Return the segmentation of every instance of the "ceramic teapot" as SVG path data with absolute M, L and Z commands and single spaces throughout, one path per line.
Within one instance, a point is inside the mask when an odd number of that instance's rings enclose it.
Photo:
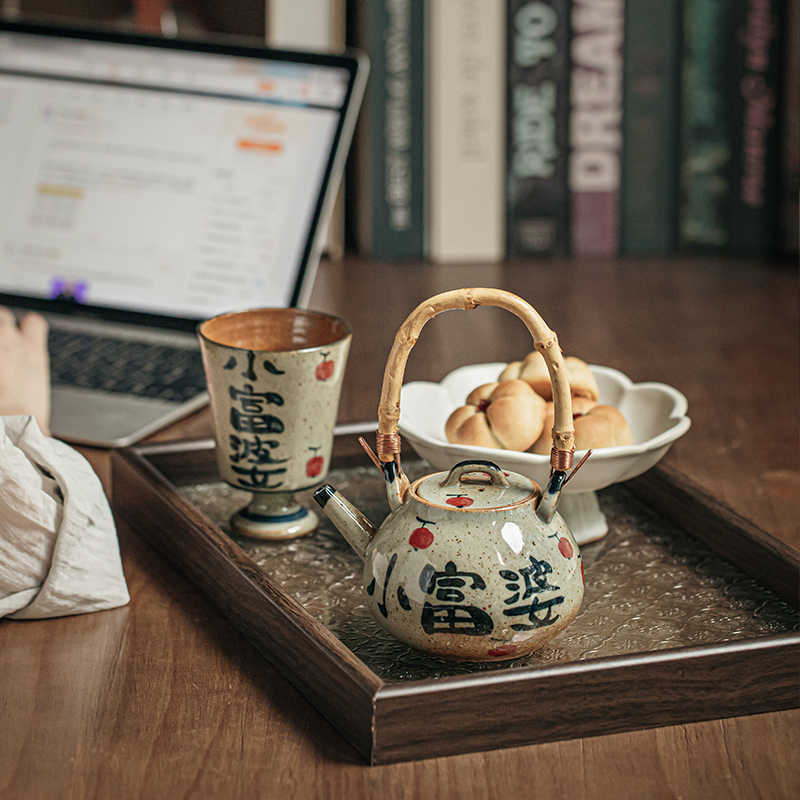
M 387 362 L 378 414 L 377 457 L 372 456 L 383 472 L 391 512 L 378 529 L 330 484 L 316 490 L 315 499 L 364 563 L 363 584 L 368 605 L 380 625 L 397 638 L 419 650 L 445 658 L 474 661 L 513 659 L 541 647 L 574 619 L 582 603 L 584 583 L 580 551 L 568 527 L 556 510 L 562 487 L 569 477 L 574 449 L 573 422 L 568 381 L 556 335 L 528 303 L 507 291 L 475 288 L 444 292 L 418 305 L 399 329 Z M 448 472 L 432 473 L 409 484 L 400 464 L 399 405 L 401 384 L 408 356 L 426 322 L 444 310 L 477 308 L 485 304 L 507 309 L 522 319 L 546 361 L 552 381 L 555 408 L 550 478 L 544 492 L 532 480 L 484 460 L 459 462 Z

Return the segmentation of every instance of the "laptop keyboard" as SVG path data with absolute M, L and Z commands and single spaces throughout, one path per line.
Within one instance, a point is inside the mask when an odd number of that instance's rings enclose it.
M 49 347 L 51 355 L 51 380 L 54 385 L 58 384 L 175 402 L 185 402 L 207 388 L 199 350 L 187 349 L 136 341 L 95 336 L 50 328 Z

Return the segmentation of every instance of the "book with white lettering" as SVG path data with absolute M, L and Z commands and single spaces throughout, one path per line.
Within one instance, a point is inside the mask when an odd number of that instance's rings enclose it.
M 731 105 L 735 116 L 732 141 L 732 172 L 730 234 L 730 247 L 733 254 L 766 255 L 775 252 L 777 245 L 778 221 L 778 199 L 780 185 L 779 115 L 781 110 L 779 89 L 783 34 L 785 22 L 785 5 L 783 0 L 735 0 L 732 11 L 735 16 L 733 46 Z
M 507 0 L 507 65 L 506 198 L 506 249 L 508 257 L 517 258 L 566 254 L 568 248 L 568 220 L 567 163 L 569 96 L 569 0 Z
M 726 252 L 730 239 L 731 153 L 731 132 L 732 124 L 729 91 L 730 52 L 734 35 L 734 20 L 728 0 L 684 0 L 683 25 L 681 112 L 681 178 L 679 208 L 679 247 L 683 250 Z
M 622 52 L 624 21 L 624 0 L 572 0 L 571 86 L 569 188 L 571 195 L 571 233 L 572 253 L 577 256 L 615 256 L 619 246 L 619 205 L 622 98 Z
M 422 259 L 424 255 L 424 86 L 424 0 L 358 0 L 351 8 L 354 43 L 370 57 L 371 73 L 356 135 L 350 177 L 352 189 L 349 212 L 359 252 L 378 259 Z
M 493 261 L 502 259 L 504 252 L 505 24 L 505 3 L 480 0 L 435 0 L 426 4 L 427 108 L 426 127 L 426 252 L 433 261 Z
M 679 168 L 677 139 L 680 74 L 680 0 L 638 0 L 626 3 L 623 69 L 623 146 L 620 218 L 621 251 L 626 254 L 667 254 L 675 249 Z

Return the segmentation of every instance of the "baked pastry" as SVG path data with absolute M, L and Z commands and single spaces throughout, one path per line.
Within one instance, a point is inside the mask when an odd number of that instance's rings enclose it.
M 615 407 L 607 405 L 598 405 L 585 398 L 576 397 L 572 399 L 574 421 L 576 450 L 594 449 L 632 444 L 632 436 L 627 422 L 623 414 Z M 553 405 L 551 401 L 547 406 L 542 434 L 530 449 L 532 453 L 548 455 L 552 447 Z
M 552 388 L 549 373 L 543 356 L 537 351 L 533 351 L 526 356 L 523 361 L 509 363 L 499 376 L 498 381 L 502 382 L 513 379 L 520 379 L 528 383 L 535 392 L 548 400 L 552 400 Z M 598 389 L 596 381 L 587 364 L 577 357 L 565 357 L 564 362 L 572 396 L 588 398 L 596 402 L 598 398 Z
M 519 380 L 509 380 L 502 383 L 494 382 L 482 385 L 473 390 L 466 399 L 466 404 L 452 412 L 445 425 L 446 439 L 452 443 L 520 451 L 526 450 L 539 438 L 543 428 L 546 402 L 535 393 L 526 382 Z

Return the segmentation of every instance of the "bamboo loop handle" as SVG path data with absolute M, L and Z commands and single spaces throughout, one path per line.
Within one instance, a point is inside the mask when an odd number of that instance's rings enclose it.
M 400 438 L 397 432 L 400 413 L 400 393 L 406 365 L 410 352 L 417 341 L 424 325 L 440 313 L 455 309 L 470 310 L 482 306 L 494 306 L 509 311 L 522 320 L 531 334 L 535 348 L 543 355 L 549 372 L 553 389 L 554 414 L 552 463 L 557 468 L 571 465 L 571 455 L 574 450 L 574 431 L 569 383 L 557 337 L 531 305 L 513 293 L 493 288 L 464 288 L 438 294 L 421 303 L 410 313 L 397 332 L 385 367 L 381 396 L 378 408 L 377 454 L 382 462 L 392 461 L 400 450 Z

